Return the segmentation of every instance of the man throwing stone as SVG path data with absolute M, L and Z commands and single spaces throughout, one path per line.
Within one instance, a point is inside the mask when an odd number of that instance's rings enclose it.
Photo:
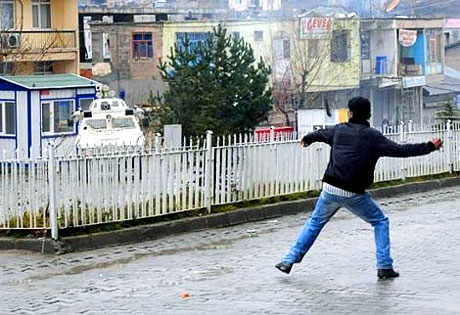
M 377 204 L 365 190 L 373 183 L 373 176 L 376 163 L 380 157 L 407 157 L 424 155 L 439 149 L 444 142 L 440 139 L 435 139 L 425 143 L 400 145 L 388 139 L 376 130 L 371 128 L 367 120 L 371 117 L 371 103 L 364 97 L 354 97 L 348 103 L 351 118 L 348 123 L 338 124 L 331 128 L 324 129 L 309 133 L 300 141 L 303 148 L 315 142 L 324 142 L 331 146 L 330 160 L 323 179 L 323 188 L 311 217 L 306 222 L 297 240 L 286 255 L 276 267 L 283 272 L 289 274 L 294 263 L 300 263 L 329 219 L 342 207 L 347 209 L 374 227 L 378 275 L 380 279 L 398 277 L 399 273 L 395 272 L 393 268 L 393 261 L 390 254 L 389 220 Z

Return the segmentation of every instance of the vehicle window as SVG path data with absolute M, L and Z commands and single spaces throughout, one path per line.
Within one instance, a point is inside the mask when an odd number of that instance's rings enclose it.
M 99 130 L 100 129 L 106 129 L 107 127 L 107 123 L 106 119 L 90 119 L 92 120 L 87 120 L 86 123 L 90 128 Z
M 112 122 L 112 127 L 115 128 L 134 128 L 135 126 L 134 122 L 132 118 L 114 118 Z

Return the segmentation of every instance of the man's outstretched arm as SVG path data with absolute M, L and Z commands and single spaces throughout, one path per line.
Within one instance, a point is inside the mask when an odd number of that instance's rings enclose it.
M 441 148 L 443 143 L 441 139 L 437 138 L 425 143 L 411 144 L 399 144 L 381 135 L 381 137 L 379 137 L 377 147 L 379 152 L 379 156 L 398 157 L 407 157 L 423 155 L 428 154 L 432 152 Z
M 335 127 L 331 127 L 331 128 L 320 129 L 316 131 L 312 132 L 309 133 L 302 138 L 301 142 L 301 146 L 306 147 L 311 144 L 315 142 L 323 142 L 332 145 Z

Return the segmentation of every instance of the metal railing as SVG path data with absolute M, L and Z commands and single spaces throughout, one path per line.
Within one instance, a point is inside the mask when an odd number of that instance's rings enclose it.
M 277 196 L 320 189 L 322 176 L 327 164 L 330 152 L 329 146 L 317 142 L 305 149 L 300 147 L 298 141 L 291 136 L 287 139 L 277 138 L 273 132 L 269 138 L 259 139 L 252 135 L 240 135 L 228 137 L 213 137 L 209 131 L 201 144 L 172 149 L 135 150 L 107 151 L 101 148 L 99 152 L 69 156 L 55 156 L 53 145 L 49 146 L 48 157 L 23 160 L 0 160 L 0 229 L 52 229 L 52 236 L 56 239 L 60 229 L 153 217 L 197 209 L 206 209 L 210 211 L 212 206 Z M 444 138 L 445 143 L 442 149 L 425 156 L 408 158 L 381 158 L 374 174 L 377 182 L 451 172 L 460 171 L 460 124 L 449 122 L 424 131 L 415 131 L 402 126 L 395 132 L 386 135 L 398 143 L 424 142 L 436 137 Z

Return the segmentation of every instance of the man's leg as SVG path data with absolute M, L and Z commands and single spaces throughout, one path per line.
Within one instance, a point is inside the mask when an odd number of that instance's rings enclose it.
M 362 195 L 358 195 L 349 199 L 345 204 L 346 208 L 350 210 L 354 214 L 371 224 L 374 228 L 374 233 L 376 246 L 377 268 L 379 269 L 393 269 L 393 259 L 391 258 L 390 249 L 389 222 L 388 218 L 377 204 L 368 193 Z
M 306 221 L 296 242 L 293 244 L 288 253 L 282 260 L 282 264 L 290 266 L 294 263 L 298 263 L 301 262 L 304 256 L 313 244 L 323 227 L 336 212 L 340 207 L 338 199 L 342 197 L 337 197 L 324 192 L 322 192 L 317 202 L 314 210 L 310 218 Z

